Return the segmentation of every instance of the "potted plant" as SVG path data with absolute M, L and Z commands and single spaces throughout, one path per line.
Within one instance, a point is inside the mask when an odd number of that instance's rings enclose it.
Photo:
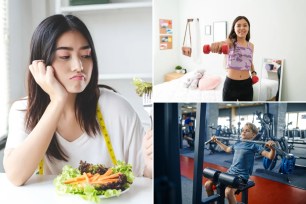
M 136 88 L 136 93 L 141 97 L 145 94 L 151 95 L 152 91 L 152 83 L 150 82 L 146 82 L 139 78 L 134 78 L 133 81 L 133 83 Z
M 175 67 L 175 71 L 178 73 L 181 73 L 182 69 L 182 66 L 178 65 Z

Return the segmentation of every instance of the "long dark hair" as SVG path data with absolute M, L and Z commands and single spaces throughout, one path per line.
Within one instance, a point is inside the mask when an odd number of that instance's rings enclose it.
M 250 39 L 250 23 L 248 19 L 244 16 L 237 16 L 232 25 L 232 27 L 229 35 L 228 38 L 229 39 L 232 41 L 234 46 L 235 46 L 235 42 L 237 42 L 237 36 L 235 32 L 235 25 L 237 22 L 238 21 L 242 19 L 246 20 L 247 24 L 248 22 L 249 29 L 248 34 L 246 36 L 246 40 L 249 41 Z
M 56 43 L 59 37 L 66 32 L 72 30 L 80 32 L 87 40 L 91 49 L 91 56 L 93 63 L 93 68 L 91 78 L 89 83 L 83 92 L 77 94 L 75 105 L 75 111 L 76 117 L 83 130 L 89 135 L 93 136 L 100 132 L 99 125 L 96 119 L 96 108 L 100 94 L 98 83 L 98 67 L 96 54 L 93 41 L 89 31 L 84 23 L 76 17 L 72 15 L 54 15 L 47 18 L 40 23 L 34 32 L 31 42 L 30 53 L 30 64 L 35 60 L 44 60 L 46 65 L 51 65 L 54 59 L 56 47 Z M 49 95 L 41 89 L 41 88 L 36 82 L 29 70 L 27 72 L 27 89 L 28 99 L 25 124 L 28 131 L 32 131 L 39 121 L 50 101 Z M 60 160 L 68 161 L 68 157 L 61 148 L 54 134 L 46 153 L 49 159 L 54 158 Z

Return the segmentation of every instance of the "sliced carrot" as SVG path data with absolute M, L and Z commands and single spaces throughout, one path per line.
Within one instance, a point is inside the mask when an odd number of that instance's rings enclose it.
M 77 177 L 66 179 L 68 180 L 64 181 L 65 184 L 69 184 L 69 183 L 78 181 L 82 181 L 86 180 L 86 175 L 88 178 L 87 174 L 84 173 L 83 175 Z
M 110 168 L 101 176 L 105 177 L 111 175 L 113 172 L 111 168 Z
M 104 177 L 97 179 L 99 180 L 110 179 L 114 178 L 118 178 L 121 173 L 117 173 Z
M 81 176 L 77 177 L 68 179 L 65 181 L 63 182 L 66 184 L 72 183 L 73 182 L 85 180 L 85 177 Z
M 85 182 L 93 184 L 105 184 L 118 181 L 118 178 L 121 173 L 115 173 L 114 175 L 112 169 L 108 169 L 103 175 L 101 175 L 98 173 L 97 173 L 93 175 L 90 173 L 85 173 L 84 171 L 83 175 L 73 178 L 67 179 L 65 182 L 64 180 L 64 184 L 80 184 Z
M 76 177 L 76 181 L 81 181 L 85 180 L 85 176 L 79 176 L 81 177 Z
M 117 178 L 115 179 L 105 179 L 102 181 L 109 182 L 116 182 L 120 179 Z
M 83 174 L 85 178 L 86 182 L 90 183 L 89 182 L 89 179 L 87 174 L 84 172 Z
M 90 180 L 92 182 L 97 180 L 101 175 L 98 173 L 97 173 L 93 175 Z
M 92 184 L 104 184 L 116 182 L 119 180 L 117 179 L 103 179 L 105 180 L 100 180 L 92 182 Z
M 81 181 L 76 181 L 68 184 L 73 185 L 84 183 L 85 183 L 85 180 Z
M 75 182 L 75 178 L 69 178 L 71 179 L 66 179 L 68 180 L 64 181 L 64 184 L 68 184 L 74 182 Z

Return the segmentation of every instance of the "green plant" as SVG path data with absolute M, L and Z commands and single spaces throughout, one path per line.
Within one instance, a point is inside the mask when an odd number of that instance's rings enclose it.
M 152 83 L 150 82 L 146 82 L 139 78 L 134 78 L 133 81 L 134 86 L 135 84 L 136 90 L 136 92 L 141 98 L 143 94 L 151 93 L 152 91 Z
M 182 70 L 182 66 L 178 65 L 175 67 L 175 70 Z

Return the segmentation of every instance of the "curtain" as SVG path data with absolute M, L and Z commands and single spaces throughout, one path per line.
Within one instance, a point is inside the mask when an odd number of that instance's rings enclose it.
M 9 43 L 8 10 L 8 0 L 0 0 L 0 86 L 1 90 L 0 103 L 0 141 L 7 134 L 7 130 L 9 102 L 9 66 L 8 64 L 9 60 L 8 49 Z

